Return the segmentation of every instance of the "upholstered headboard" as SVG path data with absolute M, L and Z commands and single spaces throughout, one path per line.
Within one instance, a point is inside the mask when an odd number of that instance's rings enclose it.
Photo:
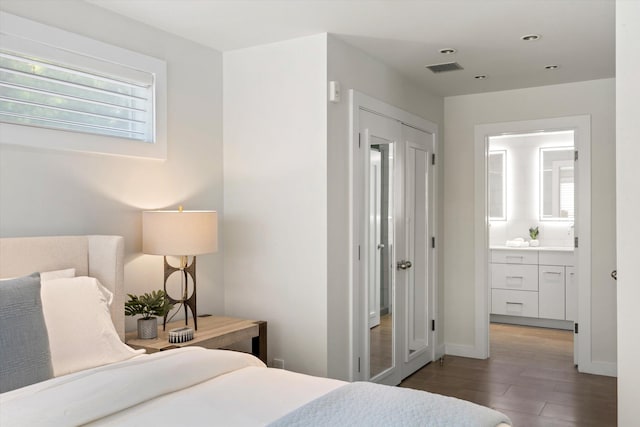
M 124 238 L 120 236 L 109 236 L 92 235 L 88 236 L 56 236 L 44 237 L 0 238 L 0 278 L 16 277 L 36 272 L 48 271 L 72 268 L 76 268 L 76 276 L 88 276 L 95 277 L 114 294 L 114 299 L 110 309 L 112 318 L 116 329 L 123 341 L 125 332 L 124 321 Z

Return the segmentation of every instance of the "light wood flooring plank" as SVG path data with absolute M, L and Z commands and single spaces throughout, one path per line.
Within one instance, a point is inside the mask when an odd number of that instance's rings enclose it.
M 481 360 L 450 356 L 446 356 L 442 366 L 437 362 L 431 363 L 403 381 L 400 386 L 418 389 L 455 397 L 497 409 L 507 414 L 517 427 L 556 426 L 560 427 L 579 426 L 617 426 L 617 383 L 616 378 L 578 373 L 573 364 L 573 335 L 571 331 L 556 330 L 513 325 L 491 324 L 491 359 Z

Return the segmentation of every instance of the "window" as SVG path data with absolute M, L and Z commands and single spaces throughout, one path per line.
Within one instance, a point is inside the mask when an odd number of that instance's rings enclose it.
M 1 142 L 6 143 L 155 158 L 166 158 L 165 124 L 166 120 L 166 65 L 163 61 L 4 13 L 0 13 L 0 110 Z M 55 40 L 55 46 L 48 44 L 47 40 Z

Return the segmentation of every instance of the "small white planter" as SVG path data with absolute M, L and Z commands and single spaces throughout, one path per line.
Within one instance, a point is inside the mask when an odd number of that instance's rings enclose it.
M 529 243 L 531 247 L 538 247 L 540 243 L 537 239 L 531 239 Z
M 141 318 L 137 320 L 137 324 L 138 338 L 141 339 L 152 339 L 157 338 L 157 317 L 152 317 L 148 319 Z

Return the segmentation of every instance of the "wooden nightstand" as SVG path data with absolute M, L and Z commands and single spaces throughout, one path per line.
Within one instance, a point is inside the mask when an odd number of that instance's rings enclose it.
M 198 330 L 194 331 L 194 340 L 182 343 L 168 343 L 168 330 L 184 326 L 184 320 L 168 323 L 164 332 L 162 325 L 158 325 L 158 337 L 154 339 L 138 339 L 136 331 L 126 333 L 126 344 L 136 349 L 144 349 L 149 353 L 166 350 L 178 347 L 197 346 L 213 349 L 226 347 L 232 344 L 248 339 L 252 339 L 252 353 L 266 364 L 267 360 L 267 322 L 219 316 L 198 316 Z

